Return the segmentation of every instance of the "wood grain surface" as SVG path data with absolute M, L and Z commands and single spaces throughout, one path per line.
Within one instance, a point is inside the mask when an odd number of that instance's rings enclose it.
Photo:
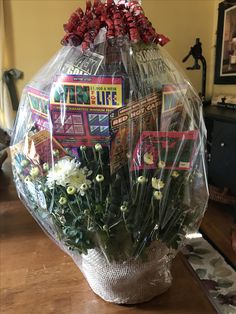
M 229 206 L 225 206 L 219 203 L 214 202 L 210 200 L 207 211 L 204 217 L 201 225 L 201 229 L 204 234 L 213 242 L 216 247 L 227 259 L 236 268 L 236 254 L 232 246 L 232 230 L 234 230 L 235 226 L 234 216 L 236 216 L 236 213 L 233 214 L 233 210 Z
M 60 250 L 53 241 L 48 238 L 40 228 L 17 198 L 14 186 L 9 176 L 10 172 L 7 163 L 4 168 L 4 172 L 0 172 L 0 254 L 0 314 L 7 314 L 113 314 L 117 313 L 126 314 L 135 313 L 140 314 L 150 313 L 177 314 L 207 314 L 216 313 L 197 278 L 188 265 L 182 255 L 178 255 L 173 264 L 172 272 L 174 277 L 173 284 L 169 291 L 147 303 L 134 306 L 121 306 L 107 303 L 93 293 L 79 270 L 70 257 Z

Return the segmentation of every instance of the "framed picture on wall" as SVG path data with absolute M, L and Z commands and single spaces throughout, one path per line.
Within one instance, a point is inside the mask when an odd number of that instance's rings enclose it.
M 217 34 L 216 51 L 215 74 L 215 84 L 236 84 L 236 2 L 228 0 L 220 3 L 219 6 L 218 23 Z

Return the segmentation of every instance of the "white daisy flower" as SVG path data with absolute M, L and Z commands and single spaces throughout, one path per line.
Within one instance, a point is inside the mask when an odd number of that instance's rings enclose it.
M 97 151 L 101 151 L 102 149 L 102 145 L 99 143 L 98 142 L 95 146 L 95 150 Z
M 80 145 L 80 150 L 82 151 L 86 151 L 86 146 L 82 145 L 81 147 Z
M 173 171 L 172 173 L 172 177 L 176 178 L 179 177 L 179 173 L 177 171 Z
M 121 212 L 125 212 L 123 213 L 127 212 L 128 209 L 127 206 L 123 205 L 120 207 Z
M 80 192 L 81 196 L 84 196 L 86 192 L 89 188 L 89 186 L 85 183 L 81 185 L 80 188 Z
M 150 165 L 154 164 L 154 158 L 152 154 L 153 153 L 146 152 L 144 155 L 144 160 L 145 164 Z
M 159 191 L 155 191 L 153 195 L 155 199 L 156 197 L 157 200 L 161 200 L 163 196 L 162 194 L 163 193 Z
M 165 168 L 166 164 L 164 161 L 159 161 L 158 164 L 158 168 L 162 168 L 161 169 Z
M 69 186 L 73 187 L 78 191 L 80 191 L 82 185 L 85 184 L 89 187 L 90 187 L 92 183 L 87 177 L 91 175 L 92 172 L 90 171 L 85 167 L 80 169 L 78 163 L 73 159 L 66 158 L 59 160 L 52 169 L 48 172 L 47 179 L 47 186 L 51 189 L 53 188 L 55 184 L 58 185 L 65 187 Z
M 30 175 L 34 178 L 36 178 L 39 174 L 40 172 L 38 167 L 33 167 L 30 172 Z
M 67 199 L 64 197 L 60 197 L 59 202 L 60 205 L 65 205 L 67 203 Z
M 77 192 L 76 191 L 75 187 L 71 186 L 70 185 L 67 189 L 67 194 L 72 195 L 73 195 Z
M 87 173 L 82 169 L 77 169 L 74 173 L 74 174 L 66 178 L 65 181 L 67 185 L 75 187 L 78 192 L 80 190 L 82 185 L 85 184 L 90 188 L 92 181 L 88 179 L 87 180 L 88 173 Z
M 147 178 L 146 180 L 145 176 L 140 176 L 139 178 L 138 176 L 137 182 L 140 184 L 145 184 L 147 182 Z
M 48 163 L 44 163 L 43 166 L 43 170 L 47 172 L 48 170 L 49 172 L 49 168 L 50 168 Z
M 104 180 L 104 176 L 100 174 L 99 173 L 96 177 L 96 181 L 99 183 L 103 182 Z
M 155 178 L 152 178 L 152 187 L 157 190 L 159 190 L 163 188 L 164 188 L 165 185 L 163 181 L 159 179 Z
M 53 150 L 53 156 L 55 157 L 59 157 L 60 153 L 58 149 L 54 149 L 56 150 Z
M 65 187 L 67 183 L 66 180 L 67 179 L 76 172 L 78 165 L 74 159 L 73 159 L 66 158 L 59 160 L 49 171 L 47 175 L 47 184 L 49 188 L 53 188 L 54 184 L 60 185 Z

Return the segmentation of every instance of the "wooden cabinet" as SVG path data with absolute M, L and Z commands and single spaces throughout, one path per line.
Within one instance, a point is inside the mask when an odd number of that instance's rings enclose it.
M 207 129 L 208 133 L 207 137 L 208 141 L 207 149 L 208 151 L 208 173 L 209 183 L 222 188 L 226 187 L 229 188 L 232 194 L 236 196 L 236 111 L 227 109 L 220 108 L 213 106 L 209 106 L 204 109 L 204 115 Z

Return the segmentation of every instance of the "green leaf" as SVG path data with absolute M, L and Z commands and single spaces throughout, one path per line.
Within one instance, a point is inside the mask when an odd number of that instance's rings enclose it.
M 102 213 L 104 211 L 104 207 L 100 204 L 96 204 L 96 210 L 98 213 Z
M 190 256 L 193 256 L 198 258 L 199 259 L 203 260 L 203 257 L 199 255 L 195 254 L 195 252 L 190 252 Z
M 219 294 L 219 292 L 211 290 L 210 293 L 210 295 L 214 298 L 216 298 Z
M 194 247 L 194 253 L 196 253 L 198 255 L 204 255 L 210 253 L 210 251 L 206 249 L 198 248 L 195 249 Z
M 233 272 L 229 269 L 225 267 L 221 266 L 222 267 L 215 268 L 213 272 L 214 275 L 220 277 L 226 277 L 231 275 L 232 273 Z
M 197 270 L 196 268 L 196 272 L 197 274 L 200 278 L 201 279 L 202 279 L 206 276 L 207 272 L 207 270 L 202 268 L 198 268 Z
M 202 265 L 204 264 L 202 260 L 202 257 L 197 255 L 191 254 L 188 259 L 188 260 L 191 264 L 198 265 Z
M 230 280 L 225 279 L 221 279 L 219 280 L 218 281 L 218 285 L 222 288 L 229 288 L 233 286 L 234 282 Z
M 210 259 L 210 263 L 213 267 L 217 267 L 222 265 L 223 263 L 223 262 L 222 258 L 218 257 L 213 259 L 211 261 Z

